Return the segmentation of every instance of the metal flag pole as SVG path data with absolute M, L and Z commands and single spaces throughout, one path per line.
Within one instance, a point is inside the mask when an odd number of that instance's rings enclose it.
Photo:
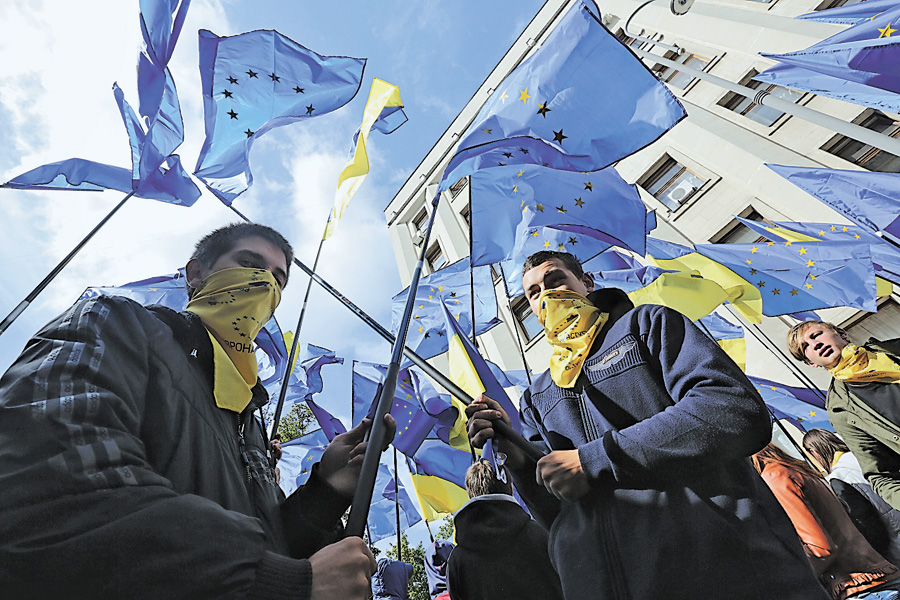
M 326 291 L 383 338 L 391 344 L 395 343 L 395 338 L 390 332 L 302 262 L 294 256 L 294 263 Z M 449 378 L 434 367 L 408 347 L 404 347 L 403 352 L 406 357 L 448 392 L 468 406 L 475 400 Z M 503 421 L 496 421 L 495 426 L 496 431 L 534 460 L 539 460 L 543 455 L 540 449 L 529 442 L 509 425 Z M 249 218 L 232 206 L 228 207 L 246 222 L 251 222 Z
M 297 325 L 294 332 L 291 345 L 287 367 L 282 383 L 275 411 L 272 420 L 272 436 L 274 437 L 277 433 L 280 420 L 289 384 L 289 380 L 299 344 L 300 332 L 303 324 L 313 280 L 310 277 L 305 293 Z M 315 272 L 318 264 L 325 238 L 323 233 L 323 237 L 320 240 L 311 271 Z
M 437 213 L 437 209 L 440 198 L 438 193 L 432 204 L 432 211 L 419 258 L 410 283 L 406 303 L 397 336 L 392 349 L 391 359 L 382 386 L 376 409 L 374 413 L 367 445 L 346 528 L 347 535 L 360 537 L 368 515 L 380 458 L 387 439 L 387 428 L 383 419 L 389 412 L 396 388 L 404 346 L 416 299 L 417 290 L 423 267 L 429 239 Z
M 0 335 L 7 330 L 15 320 L 57 276 L 86 244 L 134 194 L 136 192 L 133 191 L 128 194 L 97 224 L 52 271 L 6 316 L 0 324 Z

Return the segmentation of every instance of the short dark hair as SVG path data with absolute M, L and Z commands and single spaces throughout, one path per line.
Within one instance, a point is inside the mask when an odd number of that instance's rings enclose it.
M 256 223 L 238 222 L 216 229 L 199 240 L 191 257 L 198 260 L 209 269 L 222 255 L 232 250 L 239 240 L 253 236 L 261 237 L 280 249 L 284 253 L 287 265 L 287 276 L 294 257 L 294 252 L 289 242 L 278 232 L 270 227 Z
M 559 261 L 578 278 L 582 277 L 584 273 L 581 263 L 574 255 L 564 252 L 546 250 L 537 252 L 529 256 L 523 265 L 522 276 L 530 270 L 554 258 Z
M 470 498 L 490 494 L 502 493 L 508 495 L 512 495 L 512 487 L 510 483 L 504 482 L 497 478 L 493 465 L 487 460 L 482 458 L 473 463 L 467 470 L 465 476 L 465 483 L 467 492 Z

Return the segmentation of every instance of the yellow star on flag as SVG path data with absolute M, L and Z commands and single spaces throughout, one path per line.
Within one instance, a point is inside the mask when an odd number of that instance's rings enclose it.
M 515 194 L 519 193 L 518 192 L 518 190 L 517 185 L 514 185 L 513 192 Z
M 544 246 L 545 248 L 549 248 L 550 247 L 550 243 L 549 241 L 545 241 Z
M 531 233 L 532 237 L 536 237 L 538 236 L 538 232 L 536 229 L 532 234 Z
M 786 247 L 792 245 L 792 241 L 787 241 L 784 243 Z
M 886 27 L 882 29 L 877 29 L 881 34 L 879 38 L 887 37 L 891 37 L 891 34 L 898 30 L 892 28 L 889 22 Z
M 540 203 L 536 205 L 535 209 L 538 211 L 543 212 L 543 210 L 546 208 L 541 204 Z
M 812 289 L 813 286 L 811 284 L 807 283 L 808 284 L 804 284 L 804 288 L 805 287 L 808 289 Z
M 520 91 L 520 95 L 519 100 L 520 100 L 524 103 L 523 104 L 527 103 L 527 99 L 531 97 L 528 93 L 528 88 L 524 88 L 526 89 L 522 91 Z
M 808 260 L 806 264 L 807 267 L 811 267 L 815 265 L 815 261 L 811 260 Z
M 751 253 L 756 253 L 758 252 L 758 248 L 754 246 L 754 247 L 751 248 Z
M 524 170 L 520 170 L 518 174 L 517 173 L 517 177 L 521 177 L 524 173 Z
M 752 261 L 748 259 L 748 260 L 745 261 L 748 265 L 753 263 L 752 262 Z
M 500 99 L 501 102 L 505 104 L 505 101 L 508 97 L 508 95 L 506 91 L 504 91 L 501 96 Z
M 819 236 L 824 236 L 826 232 L 824 230 L 820 230 L 818 233 Z
M 802 248 L 799 250 L 799 254 L 801 255 L 805 255 L 807 253 L 807 249 L 806 248 Z

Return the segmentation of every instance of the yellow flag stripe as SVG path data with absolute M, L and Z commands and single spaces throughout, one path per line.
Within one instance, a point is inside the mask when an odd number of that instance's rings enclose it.
M 413 486 L 420 503 L 424 518 L 430 522 L 443 518 L 462 507 L 469 499 L 466 491 L 454 483 L 434 476 L 411 474 Z

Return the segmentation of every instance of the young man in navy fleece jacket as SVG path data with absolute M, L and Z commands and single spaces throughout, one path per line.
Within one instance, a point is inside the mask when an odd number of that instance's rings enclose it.
M 634 307 L 621 289 L 593 290 L 593 282 L 570 253 L 540 252 L 527 259 L 523 271 L 523 288 L 554 349 L 550 369 L 536 378 L 519 402 L 524 436 L 548 453 L 536 464 L 501 439 L 516 486 L 538 520 L 551 530 L 548 548 L 567 600 L 648 598 L 689 599 L 823 600 L 828 597 L 813 575 L 791 523 L 747 459 L 771 439 L 769 415 L 760 397 L 734 362 L 680 313 L 656 304 Z M 483 395 L 467 409 L 470 438 L 477 448 L 493 435 L 492 421 L 507 418 L 497 403 Z

